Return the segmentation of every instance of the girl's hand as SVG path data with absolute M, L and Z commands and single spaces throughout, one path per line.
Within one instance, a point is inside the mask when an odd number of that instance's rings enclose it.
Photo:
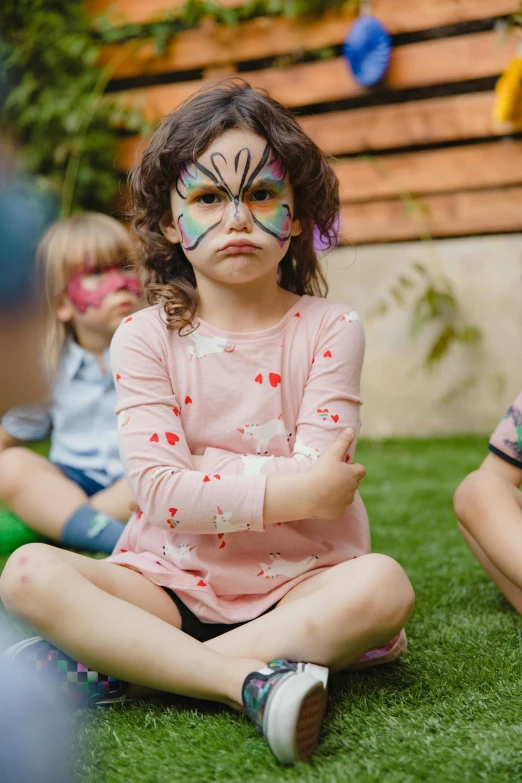
M 353 501 L 361 479 L 365 478 L 366 472 L 364 466 L 357 464 L 345 464 L 347 452 L 354 438 L 354 431 L 348 428 L 340 433 L 336 440 L 328 450 L 323 453 L 306 475 L 308 479 L 308 493 L 312 517 L 325 520 L 334 520 L 339 518 Z

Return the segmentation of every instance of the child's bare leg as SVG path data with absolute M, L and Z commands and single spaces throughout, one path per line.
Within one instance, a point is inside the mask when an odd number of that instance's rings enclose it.
M 496 585 L 515 609 L 522 615 L 522 590 L 501 573 L 494 565 L 468 531 L 459 522 L 459 529 L 463 537 L 471 551 L 482 566 L 485 572 Z
M 0 578 L 0 595 L 8 610 L 31 624 L 44 637 L 70 656 L 92 669 L 146 687 L 225 703 L 240 708 L 242 683 L 247 674 L 265 665 L 256 654 L 246 659 L 238 656 L 233 660 L 206 647 L 179 630 L 180 619 L 176 607 L 165 592 L 142 575 L 123 567 L 98 561 L 42 544 L 31 544 L 20 548 L 11 556 Z
M 60 541 L 60 535 L 66 521 L 77 508 L 87 502 L 88 498 L 82 489 L 63 475 L 59 469 L 45 458 L 23 447 L 12 447 L 0 453 L 0 501 L 6 505 L 32 529 L 56 541 Z
M 369 554 L 333 567 L 300 583 L 287 594 L 273 611 L 235 630 L 206 642 L 206 646 L 231 657 L 251 657 L 256 655 L 267 661 L 280 656 L 293 660 L 309 661 L 339 671 L 354 662 L 368 650 L 385 644 L 398 633 L 405 624 L 413 608 L 414 594 L 408 578 L 400 566 L 391 558 L 377 554 Z
M 522 589 L 522 492 L 499 475 L 485 468 L 481 468 L 466 477 L 457 490 L 454 500 L 455 512 L 460 523 L 477 542 L 486 555 L 492 562 L 509 580 Z
M 466 477 L 457 490 L 454 500 L 454 507 L 464 538 L 485 570 L 517 610 L 522 612 L 522 492 L 502 476 L 486 468 L 481 468 Z
M 92 507 L 112 518 L 120 521 L 125 522 L 129 519 L 130 513 L 129 507 L 133 499 L 131 490 L 125 479 L 121 478 L 113 484 L 105 489 L 91 496 L 89 503 Z

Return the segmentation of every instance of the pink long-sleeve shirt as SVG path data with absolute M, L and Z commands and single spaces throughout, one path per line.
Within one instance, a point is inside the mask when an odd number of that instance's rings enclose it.
M 306 295 L 300 298 L 277 325 L 261 331 L 236 333 L 222 331 L 201 320 L 195 332 L 184 337 L 166 328 L 162 306 L 152 306 L 124 320 L 112 339 L 111 360 L 116 385 L 120 452 L 126 476 L 141 511 L 133 515 L 109 561 L 136 569 L 156 584 L 171 588 L 202 621 L 232 623 L 253 619 L 283 597 L 292 587 L 318 572 L 369 551 L 369 530 L 366 512 L 359 494 L 338 521 L 306 519 L 263 526 L 263 508 L 267 476 L 307 472 L 344 427 L 351 426 L 358 436 L 360 428 L 360 378 L 364 352 L 364 331 L 357 312 L 342 304 Z M 204 454 L 200 470 L 193 470 L 190 454 Z

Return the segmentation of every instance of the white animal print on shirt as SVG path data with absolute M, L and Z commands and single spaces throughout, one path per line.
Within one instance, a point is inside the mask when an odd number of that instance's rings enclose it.
M 340 318 L 341 323 L 342 322 L 346 321 L 344 322 L 354 323 L 358 321 L 362 321 L 359 315 L 356 311 L 351 311 L 343 314 Z
M 210 354 L 225 352 L 230 353 L 234 351 L 236 346 L 226 339 L 219 337 L 210 337 L 201 335 L 196 331 L 190 335 L 194 345 L 188 348 L 188 352 L 190 356 L 190 360 L 194 359 L 201 359 Z
M 303 458 L 308 457 L 314 462 L 317 460 L 320 455 L 319 450 L 313 446 L 307 446 L 301 439 L 299 435 L 297 435 L 294 447 L 294 456 L 297 461 L 301 461 Z
M 271 553 L 270 558 L 273 562 L 270 564 L 260 563 L 261 570 L 256 576 L 264 576 L 268 579 L 272 579 L 279 576 L 296 577 L 306 572 L 312 568 L 317 564 L 318 557 L 314 555 L 309 556 L 300 561 L 294 562 L 282 559 L 279 553 L 275 554 Z
M 230 521 L 233 515 L 232 511 L 224 512 L 218 506 L 217 508 L 218 514 L 213 516 L 213 523 L 218 533 L 234 532 L 249 529 L 250 525 L 241 521 L 233 523 Z
M 272 459 L 273 455 L 268 457 L 249 454 L 247 455 L 241 455 L 241 463 L 244 468 L 244 472 L 243 475 L 247 476 L 260 475 L 264 463 Z
M 273 419 L 263 424 L 249 424 L 245 425 L 244 429 L 238 429 L 243 435 L 242 440 L 248 440 L 252 438 L 257 441 L 256 454 L 267 453 L 267 448 L 272 438 L 278 435 L 284 435 L 288 441 L 291 437 L 291 433 L 287 431 L 283 419 L 283 413 L 277 419 Z
M 118 429 L 124 428 L 128 424 L 130 419 L 130 415 L 128 411 L 127 410 L 123 410 L 118 414 L 117 419 L 117 423 Z
M 150 479 L 149 483 L 157 480 L 161 475 L 166 474 L 173 474 L 185 469 L 173 466 L 160 466 L 154 470 Z
M 182 544 L 178 546 L 166 542 L 163 546 L 163 554 L 171 559 L 175 565 L 180 566 L 182 560 L 190 560 L 190 552 L 194 549 L 194 545 L 190 546 L 186 544 Z

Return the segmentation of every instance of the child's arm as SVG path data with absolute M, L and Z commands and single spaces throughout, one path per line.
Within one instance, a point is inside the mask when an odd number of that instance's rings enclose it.
M 119 437 L 120 453 L 126 476 L 136 501 L 149 523 L 167 529 L 174 528 L 192 533 L 215 534 L 220 521 L 225 520 L 233 526 L 237 519 L 238 530 L 264 531 L 264 512 L 268 523 L 306 518 L 311 506 L 306 500 L 308 493 L 306 476 L 287 477 L 287 493 L 276 491 L 265 510 L 266 476 L 242 476 L 211 474 L 194 470 L 179 413 L 180 406 L 165 367 L 164 350 L 160 334 L 146 330 L 136 317 L 132 322 L 123 323 L 116 332 L 111 347 L 111 360 L 118 399 L 116 411 L 119 415 Z M 158 329 L 165 327 L 158 321 Z
M 264 456 L 242 455 L 218 448 L 207 448 L 204 455 L 195 461 L 205 473 L 234 474 L 244 475 L 259 473 L 270 476 L 308 472 L 320 454 L 329 448 L 343 429 L 349 427 L 356 433 L 348 455 L 353 459 L 360 426 L 360 380 L 365 346 L 363 325 L 360 320 L 351 320 L 344 317 L 347 308 L 341 308 L 333 314 L 320 333 L 314 353 L 314 358 L 298 414 L 294 448 L 291 457 Z
M 45 403 L 14 407 L 7 411 L 1 419 L 0 432 L 0 449 L 11 447 L 25 441 L 32 441 L 41 440 L 47 436 L 51 428 L 51 419 L 47 405 Z

